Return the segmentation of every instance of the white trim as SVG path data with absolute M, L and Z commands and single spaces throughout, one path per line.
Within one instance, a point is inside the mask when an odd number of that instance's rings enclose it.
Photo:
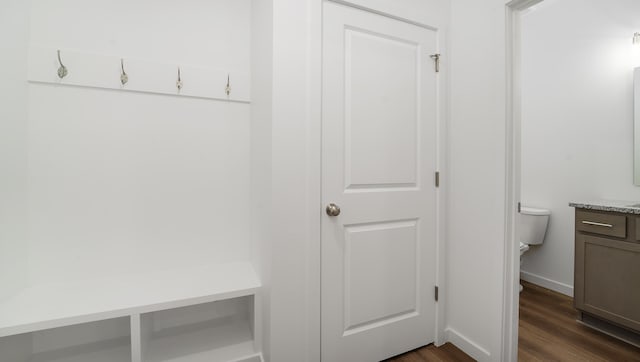
M 397 0 L 393 1 L 383 0 L 325 0 L 327 1 L 354 8 L 393 19 L 420 27 L 432 30 L 436 30 L 443 27 L 449 23 L 450 7 L 447 2 L 439 0 L 431 0 L 427 1 L 421 0 Z M 441 22 L 441 16 L 446 13 L 447 15 L 447 23 Z
M 517 361 L 518 339 L 518 314 L 519 288 L 515 286 L 517 282 L 515 277 L 520 266 L 519 253 L 519 248 L 516 248 L 516 225 L 515 225 L 517 205 L 519 198 L 519 170 L 515 164 L 515 160 L 518 156 L 514 140 L 516 133 L 514 129 L 516 122 L 515 101 L 517 97 L 514 91 L 514 79 L 517 73 L 515 68 L 518 63 L 518 52 L 514 49 L 516 45 L 515 38 L 517 33 L 516 20 L 516 11 L 509 2 L 506 9 L 506 126 L 506 148 L 505 218 L 505 238 L 503 278 L 503 291 L 501 351 L 501 361 Z M 514 257 L 517 252 L 519 257 Z
M 520 200 L 521 171 L 520 140 L 520 116 L 521 112 L 520 103 L 520 32 L 519 21 L 521 12 L 541 2 L 543 0 L 512 0 L 506 4 L 505 13 L 505 24 L 506 88 L 505 161 L 506 165 L 505 202 L 505 237 L 503 275 L 502 335 L 501 340 L 501 361 L 516 361 L 518 354 L 519 289 L 518 273 L 520 268 L 520 255 L 517 240 L 517 205 Z
M 451 78 L 449 69 L 451 69 L 450 43 L 448 27 L 451 19 L 447 18 L 447 27 L 442 27 L 436 30 L 438 34 L 438 52 L 442 54 L 438 90 L 439 113 L 437 117 L 437 163 L 436 167 L 440 178 L 440 183 L 437 193 L 437 201 L 436 221 L 437 225 L 436 248 L 436 284 L 439 288 L 438 302 L 436 303 L 435 334 L 434 345 L 439 346 L 447 342 L 446 324 L 446 307 L 448 300 L 446 290 L 446 239 L 448 187 L 447 185 L 448 171 L 448 128 L 450 113 L 451 88 L 450 83 Z
M 525 271 L 520 271 L 520 277 L 521 279 L 544 288 L 549 289 L 573 298 L 574 294 L 574 290 L 573 286 L 560 282 L 553 280 Z
M 457 347 L 459 348 L 469 355 L 474 359 L 480 362 L 491 361 L 491 356 L 490 352 L 486 350 L 479 345 L 460 333 L 448 327 L 445 331 L 448 340 Z
M 332 2 L 360 10 L 382 16 L 413 25 L 430 30 L 437 30 L 437 29 L 429 25 L 400 16 L 389 12 L 379 10 L 373 7 L 365 6 L 352 1 L 346 0 L 326 0 Z
M 31 46 L 29 51 L 27 79 L 30 83 L 105 89 L 128 92 L 135 92 L 180 97 L 188 97 L 246 103 L 250 103 L 250 76 L 247 72 L 218 68 L 209 68 L 202 66 L 193 66 L 164 63 L 154 59 L 126 58 L 123 65 L 130 74 L 135 74 L 126 85 L 121 84 L 120 77 L 114 77 L 122 59 L 120 55 L 91 53 L 65 49 L 61 50 L 62 58 L 71 71 L 64 79 L 60 79 L 56 73 L 58 65 L 50 60 L 55 59 L 56 49 L 40 46 Z M 180 69 L 181 77 L 185 80 L 183 88 L 177 89 L 175 81 L 176 69 Z M 230 75 L 232 90 L 228 96 L 223 86 L 226 82 Z
M 322 46 L 323 0 L 308 0 L 307 24 L 309 24 L 307 46 L 308 66 L 307 115 L 308 124 L 307 143 L 309 149 L 307 166 L 308 216 L 307 279 L 307 294 L 306 307 L 308 311 L 307 330 L 307 341 L 306 362 L 321 362 L 321 253 L 322 185 L 322 131 Z

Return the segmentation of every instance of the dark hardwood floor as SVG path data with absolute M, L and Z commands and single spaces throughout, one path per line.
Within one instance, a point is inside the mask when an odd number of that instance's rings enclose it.
M 524 289 L 520 295 L 519 348 L 518 361 L 640 361 L 640 349 L 575 322 L 579 314 L 573 307 L 573 299 L 560 294 L 526 282 L 522 282 Z
M 550 361 L 577 362 L 588 361 L 599 362 L 606 361 L 625 362 L 640 361 L 640 349 L 582 325 L 577 322 L 577 311 L 573 308 L 572 299 L 563 295 L 523 281 L 524 289 L 520 295 L 519 347 L 518 360 L 522 362 L 537 361 Z M 438 348 L 433 345 L 429 345 L 387 360 L 389 362 L 409 362 L 440 361 L 465 362 L 474 360 L 452 344 L 448 343 Z
M 473 362 L 475 360 L 467 355 L 451 343 L 447 343 L 442 346 L 436 347 L 432 344 L 395 357 L 387 360 L 384 362 L 419 362 L 428 361 L 441 362 Z

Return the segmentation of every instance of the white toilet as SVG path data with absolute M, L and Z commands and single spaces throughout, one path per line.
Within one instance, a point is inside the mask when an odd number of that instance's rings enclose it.
M 519 222 L 520 248 L 520 260 L 522 265 L 522 255 L 529 249 L 530 245 L 538 245 L 543 243 L 545 236 L 551 212 L 549 210 L 536 208 L 526 207 L 522 206 L 520 211 Z M 520 285 L 520 292 L 524 288 Z

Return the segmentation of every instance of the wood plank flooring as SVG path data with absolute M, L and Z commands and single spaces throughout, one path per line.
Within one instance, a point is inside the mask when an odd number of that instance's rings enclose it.
M 640 361 L 640 349 L 582 325 L 576 322 L 578 314 L 574 308 L 572 299 L 563 295 L 523 281 L 524 289 L 520 296 L 519 347 L 518 358 L 520 362 L 556 361 L 569 362 L 577 362 L 590 361 L 596 362 L 613 361 L 627 362 Z M 448 343 L 438 348 L 433 345 L 429 345 L 390 359 L 386 362 L 413 362 L 436 361 L 466 362 L 474 360 L 452 344 Z
M 442 362 L 473 362 L 475 360 L 467 355 L 451 343 L 447 343 L 442 346 L 436 347 L 432 344 L 395 357 L 387 360 L 384 362 L 421 362 L 425 361 Z
M 523 281 L 524 289 L 520 295 L 519 348 L 518 359 L 523 362 L 534 361 L 640 361 L 640 349 L 575 322 L 579 313 L 574 309 L 572 298 Z

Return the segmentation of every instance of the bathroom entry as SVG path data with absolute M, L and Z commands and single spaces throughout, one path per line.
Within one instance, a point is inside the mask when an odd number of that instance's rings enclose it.
M 514 1 L 513 10 L 520 10 L 513 20 L 510 36 L 511 87 L 510 122 L 514 128 L 506 142 L 513 145 L 511 152 L 513 171 L 508 187 L 513 187 L 515 200 L 521 202 L 513 246 L 524 244 L 522 263 L 513 274 L 515 281 L 520 278 L 524 287 L 512 309 L 517 317 L 514 333 L 518 338 L 519 351 L 514 351 L 510 359 L 529 360 L 537 358 L 560 360 L 637 360 L 640 350 L 610 337 L 617 332 L 600 320 L 598 325 L 590 322 L 591 314 L 607 319 L 606 313 L 617 313 L 631 321 L 637 316 L 637 308 L 626 308 L 634 292 L 626 289 L 616 296 L 611 292 L 619 282 L 633 280 L 633 272 L 613 256 L 624 254 L 628 261 L 633 257 L 623 241 L 628 236 L 634 246 L 633 224 L 629 223 L 628 234 L 624 226 L 620 227 L 625 235 L 611 234 L 618 223 L 594 223 L 593 217 L 608 217 L 597 212 L 582 216 L 572 206 L 596 209 L 589 200 L 607 199 L 628 200 L 630 205 L 640 198 L 640 190 L 633 185 L 633 67 L 634 33 L 640 29 L 640 3 L 626 0 L 597 0 L 533 1 Z M 598 240 L 585 248 L 587 238 L 580 233 L 590 226 L 588 240 Z M 615 236 L 612 247 L 606 236 Z M 627 221 L 626 217 L 618 215 L 618 220 Z M 583 302 L 586 288 L 588 303 Z M 584 328 L 590 324 L 594 329 Z
M 437 31 L 331 2 L 325 2 L 323 36 L 322 200 L 326 209 L 322 221 L 322 357 L 323 361 L 378 361 L 434 342 L 435 330 L 436 233 L 437 189 L 434 180 L 437 156 L 437 52 Z

